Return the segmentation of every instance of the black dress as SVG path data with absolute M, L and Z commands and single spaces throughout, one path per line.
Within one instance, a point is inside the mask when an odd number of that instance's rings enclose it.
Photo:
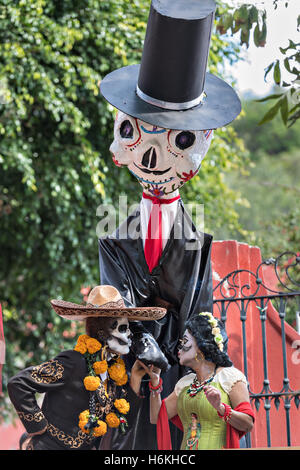
M 169 361 L 170 367 L 162 376 L 163 382 L 163 389 L 162 398 L 168 396 L 173 390 L 176 383 L 185 371 L 178 365 L 177 354 L 178 341 L 183 334 L 185 321 L 191 314 L 203 311 L 212 311 L 213 300 L 211 266 L 211 254 L 212 236 L 197 231 L 189 215 L 180 200 L 174 224 L 158 265 L 150 273 L 145 259 L 142 238 L 138 237 L 123 236 L 128 232 L 128 227 L 137 227 L 138 232 L 140 215 L 139 209 L 129 216 L 113 235 L 99 239 L 100 283 L 112 285 L 119 290 L 127 306 L 152 306 L 157 305 L 167 307 L 168 311 L 166 316 L 160 320 L 143 322 L 143 327 L 152 334 Z M 154 425 L 149 424 L 149 392 L 146 382 L 142 392 L 145 398 L 141 404 L 142 408 L 139 412 L 136 422 L 135 438 L 133 443 L 122 441 L 121 448 L 143 449 L 147 450 L 156 449 L 156 430 Z M 181 436 L 179 431 L 174 428 L 172 432 L 173 448 L 180 448 Z M 140 323 L 131 322 L 131 329 L 140 329 Z M 115 448 L 117 449 L 119 445 L 116 441 Z

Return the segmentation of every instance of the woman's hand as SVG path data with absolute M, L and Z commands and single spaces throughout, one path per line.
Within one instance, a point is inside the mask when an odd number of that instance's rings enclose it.
M 146 366 L 142 361 L 138 360 L 137 359 L 133 366 L 132 370 L 135 374 L 141 378 L 145 375 L 148 374 L 150 378 L 151 383 L 153 386 L 157 386 L 159 382 L 161 370 L 158 368 L 152 365 Z
M 220 391 L 216 388 L 212 386 L 208 385 L 203 388 L 203 390 L 205 394 L 207 399 L 212 406 L 222 415 L 224 414 L 225 410 L 225 408 L 223 404 L 222 406 L 221 399 L 221 395 Z
M 136 394 L 139 394 L 140 386 L 142 378 L 147 374 L 149 375 L 151 382 L 152 386 L 157 386 L 159 382 L 160 376 L 160 370 L 152 365 L 147 366 L 142 362 L 140 360 L 136 360 L 131 370 L 130 384 L 132 389 L 134 390 Z
M 146 369 L 144 368 L 146 367 L 140 360 L 136 360 L 131 370 L 131 377 L 132 375 L 135 376 L 137 378 L 142 379 L 142 377 L 148 373 Z
M 245 384 L 241 382 L 237 382 L 234 386 L 231 391 L 229 396 L 231 405 L 233 408 L 230 415 L 230 420 L 228 421 L 230 425 L 239 430 L 245 432 L 251 432 L 253 425 L 253 418 L 246 413 L 235 411 L 234 409 L 239 403 L 244 402 L 249 402 L 249 397 L 247 388 Z M 220 391 L 216 388 L 210 385 L 203 388 L 203 389 L 207 399 L 216 410 L 223 416 L 225 412 L 225 406 L 221 402 L 221 395 Z
M 154 387 L 158 386 L 160 379 L 161 369 L 158 368 L 153 365 L 146 366 L 146 365 L 142 363 L 142 364 L 150 378 L 151 383 Z

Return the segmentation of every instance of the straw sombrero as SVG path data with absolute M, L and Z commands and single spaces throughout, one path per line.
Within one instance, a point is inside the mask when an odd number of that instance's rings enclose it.
M 86 306 L 62 300 L 51 300 L 51 304 L 56 313 L 60 316 L 72 320 L 83 320 L 89 317 L 113 317 L 118 318 L 123 317 L 127 317 L 129 321 L 133 321 L 138 320 L 143 321 L 158 320 L 164 317 L 167 312 L 166 308 L 154 307 L 137 307 L 127 308 L 119 292 L 115 287 L 108 285 L 101 285 L 93 288 L 88 297 Z

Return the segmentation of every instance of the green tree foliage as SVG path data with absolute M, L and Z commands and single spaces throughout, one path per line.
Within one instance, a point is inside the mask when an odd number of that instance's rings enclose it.
M 267 111 L 267 103 L 248 102 L 243 103 L 244 112 L 242 117 L 233 124 L 238 136 L 243 136 L 246 147 L 249 151 L 249 157 L 248 164 L 227 174 L 225 180 L 226 186 L 236 190 L 242 195 L 244 206 L 236 206 L 239 221 L 247 234 L 246 239 L 242 234 L 230 230 L 228 226 L 222 230 L 226 238 L 234 238 L 260 247 L 263 258 L 275 258 L 284 253 L 290 253 L 280 257 L 278 264 L 278 273 L 283 284 L 292 290 L 299 290 L 300 282 L 299 267 L 291 253 L 300 256 L 300 210 L 299 205 L 300 189 L 299 185 L 300 175 L 299 157 L 300 135 L 300 122 L 287 129 L 284 125 L 279 115 L 262 126 L 257 125 L 262 114 Z M 299 309 L 298 299 L 289 299 L 286 308 L 286 319 L 292 326 L 296 326 L 296 313 Z M 283 290 L 282 285 L 278 282 L 277 290 Z M 279 311 L 278 301 L 273 306 Z M 277 88 L 273 94 L 279 93 Z
M 262 126 L 258 126 L 259 118 L 268 105 L 250 101 L 243 103 L 244 112 L 242 117 L 233 124 L 234 128 L 240 138 L 242 136 L 250 155 L 247 165 L 227 175 L 225 179 L 227 185 L 240 191 L 246 203 L 244 207 L 237 207 L 240 223 L 247 232 L 247 237 L 252 233 L 251 238 L 253 243 L 261 247 L 264 256 L 268 257 L 278 255 L 287 250 L 298 252 L 300 248 L 300 237 L 299 230 L 300 222 L 298 202 L 300 192 L 299 183 L 300 176 L 299 157 L 300 135 L 300 126 L 299 122 L 287 130 L 279 115 Z M 241 240 L 241 236 L 237 233 L 227 233 L 228 237 L 235 236 Z
M 140 61 L 150 1 L 94 1 L 22 0 L 14 2 L 1 0 L 0 45 L 1 64 L 0 77 L 0 238 L 1 254 L 0 297 L 4 312 L 4 325 L 7 348 L 4 382 L 19 369 L 54 356 L 61 349 L 72 345 L 74 335 L 78 333 L 78 326 L 62 320 L 50 309 L 49 299 L 60 298 L 82 302 L 81 285 L 96 285 L 99 281 L 96 227 L 98 222 L 96 211 L 99 204 L 110 202 L 117 206 L 119 194 L 127 194 L 129 203 L 139 201 L 140 188 L 127 170 L 116 168 L 111 161 L 109 149 L 113 134 L 113 121 L 114 111 L 101 97 L 98 90 L 99 81 L 110 71 L 122 66 Z M 235 198 L 222 182 L 221 174 L 241 161 L 242 145 L 230 127 L 217 133 L 210 159 L 186 196 L 189 201 L 200 186 L 200 201 L 208 206 L 209 229 L 214 227 L 212 213 L 217 203 L 218 224 L 227 223 L 238 225 L 232 206 Z M 237 60 L 239 48 L 213 34 L 209 68 L 215 73 L 222 73 L 225 59 L 232 61 Z M 225 217 L 223 211 L 222 193 L 227 191 Z
M 290 39 L 287 48 L 280 47 L 281 56 L 269 65 L 266 70 L 265 77 L 271 72 L 273 73 L 273 79 L 275 84 L 284 88 L 282 92 L 279 96 L 275 97 L 271 95 L 265 98 L 266 100 L 273 99 L 278 100 L 268 111 L 262 119 L 261 124 L 270 120 L 279 112 L 284 123 L 288 128 L 295 124 L 300 117 L 300 42 L 296 43 Z M 286 8 L 290 5 L 288 0 L 273 0 L 274 8 L 277 9 L 279 3 L 284 3 Z M 290 80 L 287 82 L 282 79 L 282 70 L 284 69 L 289 72 Z M 295 20 L 295 24 L 297 24 L 297 31 L 300 31 L 300 14 Z
M 99 281 L 97 237 L 97 207 L 102 203 L 118 204 L 119 194 L 127 194 L 129 204 L 139 200 L 140 188 L 128 171 L 114 166 L 108 150 L 112 139 L 114 111 L 99 95 L 99 82 L 108 72 L 122 66 L 140 62 L 150 0 L 14 0 L 0 0 L 0 254 L 0 299 L 4 312 L 4 329 L 7 345 L 6 363 L 4 369 L 4 390 L 8 378 L 25 366 L 43 361 L 67 347 L 72 347 L 75 335 L 80 331 L 79 325 L 61 320 L 50 308 L 49 299 L 59 297 L 80 303 L 83 298 L 80 290 L 83 285 L 96 285 Z M 199 175 L 183 188 L 185 202 L 194 201 L 205 204 L 205 229 L 213 233 L 227 226 L 239 233 L 243 233 L 235 206 L 241 201 L 240 195 L 228 186 L 224 177 L 230 171 L 243 165 L 247 156 L 243 143 L 232 126 L 215 131 L 214 143 Z M 239 49 L 230 36 L 220 36 L 218 29 L 229 9 L 219 0 L 216 18 L 217 31 L 213 33 L 209 59 L 209 70 L 226 78 L 226 63 L 238 61 Z M 254 16 L 246 26 L 239 22 L 240 12 L 234 17 L 235 30 L 256 27 L 255 11 L 251 10 Z M 245 31 L 241 37 L 242 44 L 247 40 Z M 2 406 L 2 416 L 7 413 Z
M 96 228 L 96 207 L 120 190 L 130 187 L 128 176 L 121 175 L 111 162 L 108 149 L 112 138 L 113 120 L 112 110 L 100 97 L 98 84 L 102 77 L 111 70 L 138 60 L 140 56 L 146 23 L 148 5 L 142 2 L 116 1 L 59 1 L 31 0 L 13 2 L 1 0 L 0 44 L 2 97 L 0 107 L 0 244 L 1 248 L 0 301 L 4 310 L 4 326 L 7 348 L 4 382 L 19 369 L 31 363 L 36 363 L 54 355 L 71 341 L 77 329 L 63 321 L 53 313 L 49 306 L 49 299 L 60 297 L 81 302 L 80 288 L 84 283 L 96 285 L 99 281 Z
M 300 73 L 299 69 L 300 59 L 300 43 L 296 44 L 293 41 L 289 40 L 289 46 L 285 48 L 280 48 L 281 53 L 286 57 L 283 60 L 277 59 L 266 68 L 265 77 L 272 72 L 274 83 L 279 86 L 283 87 L 282 91 L 276 94 L 272 94 L 257 101 L 260 102 L 274 100 L 275 104 L 270 108 L 260 121 L 260 125 L 273 119 L 277 113 L 280 113 L 283 122 L 287 127 L 291 127 L 299 119 L 300 113 L 300 92 L 299 87 Z M 282 66 L 286 69 L 293 78 L 289 83 L 284 81 L 282 78 Z
M 265 79 L 271 73 L 274 85 L 281 86 L 281 93 L 269 95 L 260 100 L 261 102 L 272 100 L 273 104 L 259 121 L 263 124 L 273 119 L 278 112 L 285 126 L 290 127 L 300 118 L 300 43 L 296 43 L 290 39 L 287 47 L 279 47 L 278 56 L 265 70 Z M 258 47 L 264 47 L 267 41 L 267 15 L 265 10 L 259 9 L 254 5 L 245 3 L 236 8 L 227 9 L 218 23 L 218 29 L 221 34 L 240 34 L 240 42 L 248 48 L 250 43 L 251 33 L 253 30 L 253 38 L 254 44 Z M 279 5 L 282 2 L 287 9 L 291 0 L 273 0 L 274 11 Z M 283 80 L 282 75 L 283 68 L 289 73 L 289 81 Z M 299 32 L 300 22 L 300 15 L 295 20 L 294 26 Z
M 267 122 L 263 125 L 259 125 L 260 117 L 266 113 L 268 109 L 268 103 L 262 103 L 252 102 L 248 100 L 243 103 L 243 112 L 241 118 L 235 121 L 233 125 L 239 136 L 243 139 L 245 146 L 251 154 L 251 162 L 258 162 L 260 158 L 261 153 L 267 153 L 273 161 L 280 160 L 279 155 L 283 152 L 288 152 L 292 149 L 299 149 L 300 145 L 299 123 L 288 129 L 284 126 L 279 115 L 271 121 Z M 279 95 L 281 92 L 281 87 L 274 87 L 271 95 Z

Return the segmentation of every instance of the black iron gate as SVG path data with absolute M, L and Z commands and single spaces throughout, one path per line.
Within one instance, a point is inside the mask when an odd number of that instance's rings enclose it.
M 260 326 L 261 335 L 258 339 L 262 352 L 261 365 L 263 378 L 260 392 L 255 394 L 249 383 L 249 391 L 251 403 L 255 406 L 257 413 L 263 403 L 265 414 L 266 438 L 268 448 L 272 446 L 271 433 L 272 421 L 270 415 L 271 407 L 275 407 L 278 411 L 283 401 L 285 420 L 279 432 L 286 433 L 286 446 L 292 446 L 291 423 L 291 405 L 294 401 L 293 411 L 299 413 L 300 393 L 300 268 L 300 253 L 286 252 L 275 258 L 270 258 L 263 261 L 257 268 L 255 272 L 245 269 L 236 270 L 226 275 L 214 288 L 214 312 L 226 323 L 233 308 L 238 309 L 241 326 L 242 356 L 243 369 L 248 381 L 248 366 L 247 321 L 250 315 Z M 270 308 L 278 315 L 278 322 L 281 332 L 281 352 L 282 362 L 281 371 L 282 388 L 277 391 L 271 390 L 269 376 L 268 340 L 266 327 L 268 320 L 268 312 Z M 295 391 L 291 389 L 288 367 L 286 330 L 288 321 L 295 329 L 295 337 L 299 339 L 294 340 L 294 363 L 298 365 L 298 375 L 299 381 Z M 273 272 L 272 287 L 266 285 L 263 270 L 267 268 Z M 246 446 L 251 448 L 251 436 L 246 435 Z M 300 436 L 293 436 L 295 441 L 300 445 Z M 297 419 L 300 420 L 300 412 Z M 254 319 L 255 310 L 257 314 Z

